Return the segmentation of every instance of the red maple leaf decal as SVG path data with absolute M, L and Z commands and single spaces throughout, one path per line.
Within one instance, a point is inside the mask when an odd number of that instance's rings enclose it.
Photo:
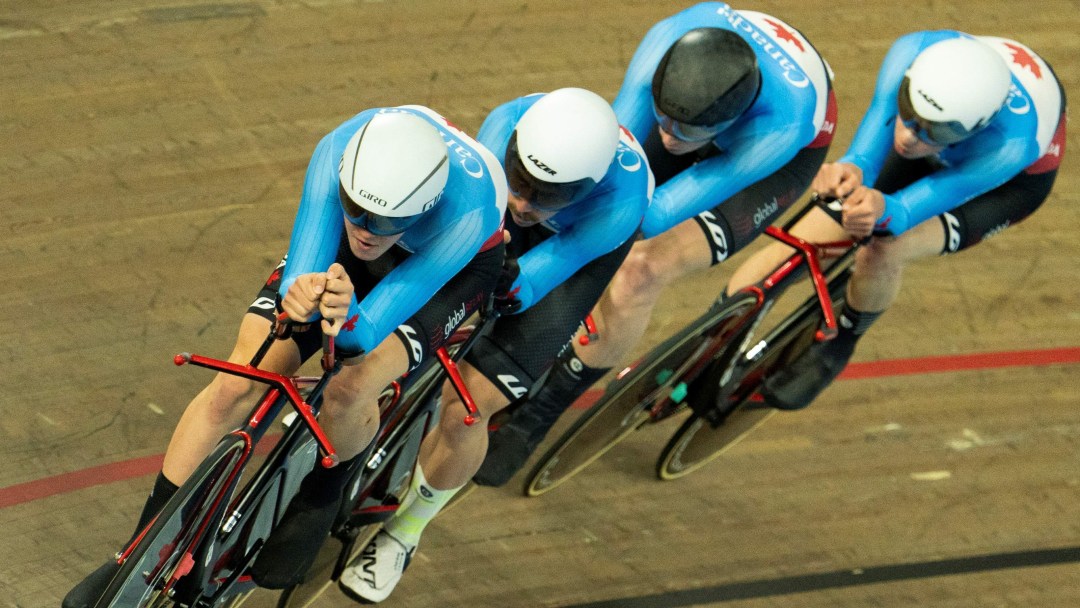
M 350 318 L 346 320 L 341 329 L 344 331 L 354 331 L 359 317 L 359 315 L 355 314 Z
M 781 40 L 790 42 L 796 45 L 800 51 L 805 52 L 805 48 L 801 41 L 796 38 L 792 32 L 787 29 L 781 24 L 769 19 L 764 19 L 774 30 L 776 37 Z
M 266 283 L 268 286 L 281 278 L 282 272 L 280 268 L 274 270 L 268 279 Z
M 1036 78 L 1042 79 L 1041 69 L 1034 57 L 1023 48 L 1019 46 L 1006 42 L 1005 46 L 1009 48 L 1012 52 L 1012 58 L 1014 63 L 1021 67 L 1028 68 Z

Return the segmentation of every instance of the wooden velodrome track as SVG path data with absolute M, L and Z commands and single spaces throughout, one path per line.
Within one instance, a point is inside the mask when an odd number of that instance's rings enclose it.
M 0 297 L 0 607 L 55 607 L 69 587 L 127 538 L 169 435 L 185 403 L 209 379 L 208 372 L 172 367 L 175 351 L 228 354 L 240 315 L 286 246 L 307 159 L 321 135 L 366 106 L 427 103 L 473 134 L 492 106 L 522 94 L 574 84 L 613 98 L 636 43 L 651 24 L 686 4 L 673 2 L 279 0 L 211 1 L 88 0 L 77 3 L 24 0 L 5 3 L 0 19 Z M 521 499 L 517 485 L 478 492 L 433 523 L 406 578 L 387 606 L 531 607 L 536 606 L 805 606 L 1080 607 L 1080 244 L 1080 180 L 1074 159 L 1066 159 L 1053 195 L 1033 218 L 962 255 L 918 264 L 907 272 L 904 293 L 855 354 L 869 377 L 838 382 L 808 411 L 778 416 L 711 466 L 677 483 L 652 478 L 653 460 L 674 425 L 644 430 L 565 486 L 541 499 Z M 1045 55 L 1076 99 L 1080 51 L 1076 2 L 750 0 L 736 6 L 777 15 L 803 30 L 835 68 L 841 114 L 832 159 L 840 155 L 868 101 L 877 67 L 893 39 L 913 29 L 944 27 L 1017 38 Z M 700 311 L 730 271 L 723 268 L 672 290 L 647 337 L 650 345 Z M 333 590 L 317 606 L 352 605 Z M 916 358 L 912 375 L 889 361 Z M 272 606 L 268 595 L 248 605 Z M 1080 151 L 1075 131 L 1067 147 Z

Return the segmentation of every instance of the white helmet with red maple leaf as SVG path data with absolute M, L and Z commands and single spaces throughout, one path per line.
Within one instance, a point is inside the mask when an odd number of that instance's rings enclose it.
M 905 74 L 898 92 L 899 114 L 905 125 L 936 144 L 949 145 L 966 139 L 986 126 L 1001 109 L 1007 99 L 1011 85 L 1011 72 L 1000 54 L 988 45 L 972 37 L 960 36 L 931 44 L 919 53 Z

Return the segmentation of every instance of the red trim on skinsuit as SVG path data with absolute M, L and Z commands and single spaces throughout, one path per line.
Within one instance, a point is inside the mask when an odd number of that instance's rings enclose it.
M 504 230 L 505 216 L 498 227 L 498 228 L 482 245 L 479 252 L 484 252 L 493 248 L 504 241 L 504 236 L 503 232 Z
M 850 363 L 838 380 L 852 380 L 931 373 L 942 373 L 1013 367 L 1029 367 L 1076 364 L 1080 363 L 1080 347 L 1065 347 L 1051 349 L 995 352 Z M 0 488 L 0 509 L 100 485 L 156 474 L 161 468 L 163 454 L 111 463 Z M 573 409 L 586 409 L 595 403 L 604 392 L 595 388 L 587 392 L 574 403 Z M 268 436 L 256 446 L 256 454 L 266 454 L 274 444 L 276 439 Z
M 806 147 L 809 149 L 815 149 L 829 146 L 832 142 L 836 129 L 838 114 L 838 106 L 834 90 L 830 87 L 827 98 L 826 115 L 821 129 L 814 140 Z
M 1063 112 L 1059 121 L 1057 129 L 1047 152 L 1034 163 L 1025 169 L 1023 173 L 1031 175 L 1043 174 L 1058 169 L 1065 152 L 1067 118 L 1065 113 Z

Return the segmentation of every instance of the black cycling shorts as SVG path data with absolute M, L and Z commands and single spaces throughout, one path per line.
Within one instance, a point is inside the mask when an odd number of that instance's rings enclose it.
M 982 194 L 951 210 L 937 216 L 944 229 L 945 236 L 941 250 L 942 254 L 954 253 L 972 246 L 1022 220 L 1038 209 L 1051 192 L 1057 173 L 1056 169 L 1039 174 L 1020 173 L 1000 186 Z M 873 187 L 887 194 L 895 192 L 941 169 L 941 165 L 931 158 L 906 159 L 891 150 Z M 841 221 L 839 211 L 823 207 L 837 222 Z
M 636 234 L 614 250 L 589 262 L 534 305 L 519 314 L 504 316 L 497 319 L 491 331 L 477 340 L 465 359 L 501 390 L 504 395 L 512 401 L 525 394 L 553 363 L 556 358 L 569 344 L 578 328 L 597 302 L 637 239 Z M 549 230 L 539 225 L 527 228 L 512 226 L 507 225 L 512 235 L 507 255 L 517 257 L 551 235 Z

